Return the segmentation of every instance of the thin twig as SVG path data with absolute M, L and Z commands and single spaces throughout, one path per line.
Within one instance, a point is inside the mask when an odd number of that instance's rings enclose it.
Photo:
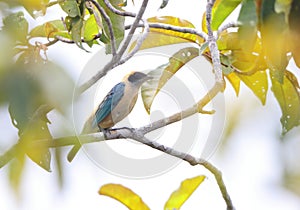
M 57 35 L 56 34 L 55 38 L 57 41 L 61 41 L 61 42 L 69 44 L 73 44 L 75 43 L 74 41 L 64 37 Z M 98 33 L 98 35 L 97 33 L 91 41 L 94 40 L 96 40 L 100 38 L 102 34 L 103 33 Z M 82 37 L 81 42 L 86 42 Z
M 109 9 L 114 13 L 118 15 L 123 16 L 136 17 L 136 14 L 131 12 L 125 11 L 121 11 L 115 8 L 108 0 L 104 0 L 104 2 Z
M 167 30 L 184 33 L 196 35 L 200 37 L 206 41 L 207 39 L 207 35 L 203 32 L 193 28 L 183 27 L 176 26 L 162 23 L 148 23 L 150 28 L 164 29 Z M 139 22 L 138 27 L 144 27 L 144 24 Z M 125 30 L 128 30 L 131 26 L 132 25 L 127 25 L 126 27 L 125 25 Z
M 235 22 L 230 22 L 220 27 L 219 28 L 217 32 L 217 38 L 219 37 L 222 32 L 230 28 L 237 27 L 241 26 L 240 25 L 239 23 Z
M 117 66 L 120 65 L 119 62 L 129 45 L 132 38 L 133 34 L 135 31 L 140 20 L 141 20 L 142 16 L 143 15 L 148 3 L 148 0 L 144 0 L 141 7 L 129 32 L 121 48 L 118 53 L 114 56 L 113 57 L 110 62 L 109 62 L 98 72 L 90 79 L 79 87 L 77 93 L 80 94 L 82 93 L 89 88 L 94 84 L 101 78 L 106 75 L 108 71 Z
M 150 0 L 143 0 L 143 2 L 139 10 L 138 14 L 137 14 L 133 23 L 131 26 L 127 36 L 121 48 L 118 53 L 118 57 L 121 58 L 125 52 L 129 45 L 131 41 L 133 35 L 136 29 L 137 28 L 140 21 L 141 20 L 144 13 L 147 7 L 148 1 Z
M 144 32 L 137 41 L 135 46 L 129 54 L 118 62 L 118 65 L 120 65 L 126 62 L 131 58 L 138 52 L 144 41 L 148 35 L 148 34 L 150 30 L 149 26 L 147 22 L 147 20 L 142 20 L 144 24 Z
M 106 13 L 105 11 L 100 5 L 97 1 L 93 0 L 86 0 L 92 2 L 96 7 L 97 9 L 100 13 L 102 17 L 106 23 L 108 27 L 109 31 L 109 33 L 111 44 L 111 50 L 114 57 L 116 54 L 116 42 L 114 34 L 113 27 L 112 23 L 109 17 Z

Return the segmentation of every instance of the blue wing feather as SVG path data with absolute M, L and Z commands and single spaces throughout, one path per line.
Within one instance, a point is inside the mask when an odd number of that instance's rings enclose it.
M 103 100 L 99 106 L 95 114 L 96 120 L 97 125 L 107 116 L 110 114 L 111 110 L 113 110 L 119 102 L 123 96 L 124 94 L 125 87 L 125 83 L 121 82 L 119 83 L 113 87 Z

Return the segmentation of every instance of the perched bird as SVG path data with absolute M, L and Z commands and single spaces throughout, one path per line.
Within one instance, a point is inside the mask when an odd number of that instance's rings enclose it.
M 96 111 L 90 116 L 84 125 L 82 132 L 84 134 L 96 132 L 101 131 L 106 132 L 106 130 L 112 127 L 117 123 L 124 119 L 132 110 L 137 100 L 138 94 L 139 89 L 144 82 L 152 78 L 152 77 L 140 72 L 131 72 L 123 78 L 122 82 L 119 83 L 114 86 L 105 97 L 98 107 Z M 71 161 L 74 157 L 80 148 L 80 144 L 73 147 L 68 156 L 68 160 Z

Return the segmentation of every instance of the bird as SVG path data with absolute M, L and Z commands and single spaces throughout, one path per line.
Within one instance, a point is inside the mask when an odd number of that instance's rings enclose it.
M 153 78 L 145 73 L 133 71 L 128 74 L 124 77 L 122 81 L 115 85 L 107 94 L 97 108 L 86 121 L 83 127 L 81 134 L 85 134 L 97 132 L 102 131 L 106 137 L 106 132 L 116 124 L 125 118 L 132 110 L 137 100 L 139 90 L 143 83 Z M 81 147 L 80 143 L 72 148 L 68 155 L 68 161 L 71 162 Z

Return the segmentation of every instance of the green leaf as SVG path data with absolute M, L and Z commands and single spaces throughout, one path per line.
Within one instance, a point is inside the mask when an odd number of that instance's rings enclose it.
M 94 39 L 97 34 L 98 36 L 99 30 L 99 28 L 95 19 L 94 15 L 92 15 L 85 21 L 83 29 L 84 31 L 84 40 L 86 41 L 90 41 Z
M 290 71 L 286 70 L 284 73 L 284 76 L 283 83 L 278 82 L 278 81 L 272 74 L 272 72 L 270 72 L 271 79 L 272 83 L 272 88 L 271 88 L 279 104 L 282 112 L 281 122 L 282 126 L 282 133 L 284 134 L 286 133 L 294 127 L 299 125 L 300 123 L 300 88 L 297 79 Z
M 242 1 L 243 0 L 217 0 L 213 9 L 212 14 L 212 22 L 211 24 L 212 30 L 217 30 L 219 27 L 224 21 L 236 8 Z
M 220 54 L 220 58 L 222 65 L 222 70 L 224 75 L 227 75 L 233 72 L 234 72 L 234 70 L 231 65 L 231 62 L 229 57 L 222 54 Z
M 52 20 L 54 21 L 50 21 L 38 26 L 37 26 L 30 31 L 29 35 L 32 37 L 43 37 L 52 38 L 56 36 L 58 32 L 66 32 L 65 26 L 64 25 L 62 21 L 63 20 Z
M 42 102 L 44 97 L 41 92 L 40 87 L 37 81 L 36 81 L 25 72 L 24 68 L 20 67 L 20 69 L 12 69 L 5 75 L 1 78 L 1 90 L 6 90 L 3 93 L 6 99 L 9 103 L 9 110 L 11 117 L 13 123 L 14 121 L 14 126 L 19 129 L 22 133 L 26 126 L 29 119 L 33 114 L 36 109 L 40 106 Z
M 61 7 L 68 15 L 69 16 L 75 18 L 73 17 L 79 16 L 81 15 L 79 7 L 79 5 L 78 5 L 76 0 L 66 0 L 64 1 L 60 3 L 59 3 Z
M 50 168 L 51 159 L 51 155 L 50 150 L 47 145 L 34 145 L 34 141 L 38 141 L 43 139 L 50 140 L 52 139 L 47 123 L 49 122 L 46 115 L 50 110 L 52 108 L 46 106 L 42 106 L 38 109 L 37 109 L 35 113 L 29 121 L 23 133 L 20 134 L 20 141 L 23 143 L 26 153 L 30 159 L 44 169 L 49 172 L 51 172 L 51 166 Z
M 290 12 L 288 17 L 290 37 L 290 44 L 293 57 L 298 68 L 300 68 L 300 23 L 299 25 L 300 19 L 300 1 L 296 0 L 293 0 L 292 3 Z
M 170 56 L 169 61 L 167 64 L 160 66 L 156 69 L 150 72 L 149 71 L 149 75 L 154 77 L 155 79 L 154 80 L 150 80 L 146 82 L 143 84 L 141 89 L 144 106 L 147 112 L 150 113 L 151 106 L 155 97 L 161 89 L 174 74 L 183 66 L 191 60 L 196 57 L 199 56 L 199 49 L 197 48 L 192 47 L 188 47 L 182 49 L 177 52 L 171 57 Z
M 170 198 L 169 198 L 164 207 L 165 210 L 178 209 L 182 208 L 181 207 L 192 194 L 204 180 L 205 178 L 205 176 L 198 176 L 193 178 L 184 180 L 181 184 L 179 188 L 171 194 Z
M 72 39 L 76 44 L 78 47 L 86 51 L 83 47 L 82 45 L 82 41 L 81 39 L 82 35 L 83 19 L 78 16 L 74 18 L 72 18 L 71 23 L 71 35 Z
M 242 26 L 238 28 L 239 41 L 243 47 L 243 49 L 251 52 L 255 44 L 257 36 L 257 29 L 258 17 L 257 17 L 255 1 L 251 0 L 245 0 L 242 2 L 242 6 L 239 15 L 238 20 L 241 25 L 242 23 Z
M 113 31 L 115 36 L 117 47 L 119 46 L 122 41 L 124 37 L 125 29 L 125 17 L 114 13 L 108 8 L 107 7 L 103 0 L 98 0 L 99 4 L 103 7 L 110 19 L 112 23 L 113 27 Z M 123 9 L 118 5 L 122 5 L 123 1 L 124 0 L 110 0 L 110 2 L 116 9 L 121 10 Z M 106 37 L 110 37 L 109 29 L 107 25 L 106 21 L 101 21 L 103 22 L 104 30 Z M 109 43 L 106 48 L 106 53 L 111 53 L 111 46 Z
M 3 23 L 4 25 L 3 30 L 9 33 L 11 37 L 12 37 L 23 44 L 27 44 L 28 25 L 28 23 L 24 16 L 23 12 L 18 12 L 9 15 L 3 19 Z
M 121 185 L 117 184 L 107 184 L 103 186 L 102 186 L 99 191 L 98 193 L 101 195 L 109 196 L 110 197 L 117 200 L 118 201 L 125 205 L 128 209 L 133 210 L 150 210 L 150 209 L 143 201 L 140 197 L 131 190 Z
M 287 35 L 288 29 L 284 14 L 280 12 L 280 14 L 276 13 L 274 8 L 275 0 L 263 0 L 262 4 L 261 15 L 261 33 L 263 49 L 264 49 L 268 67 L 272 71 L 272 75 L 281 83 L 283 82 L 284 72 L 286 68 L 288 63 L 287 50 Z

